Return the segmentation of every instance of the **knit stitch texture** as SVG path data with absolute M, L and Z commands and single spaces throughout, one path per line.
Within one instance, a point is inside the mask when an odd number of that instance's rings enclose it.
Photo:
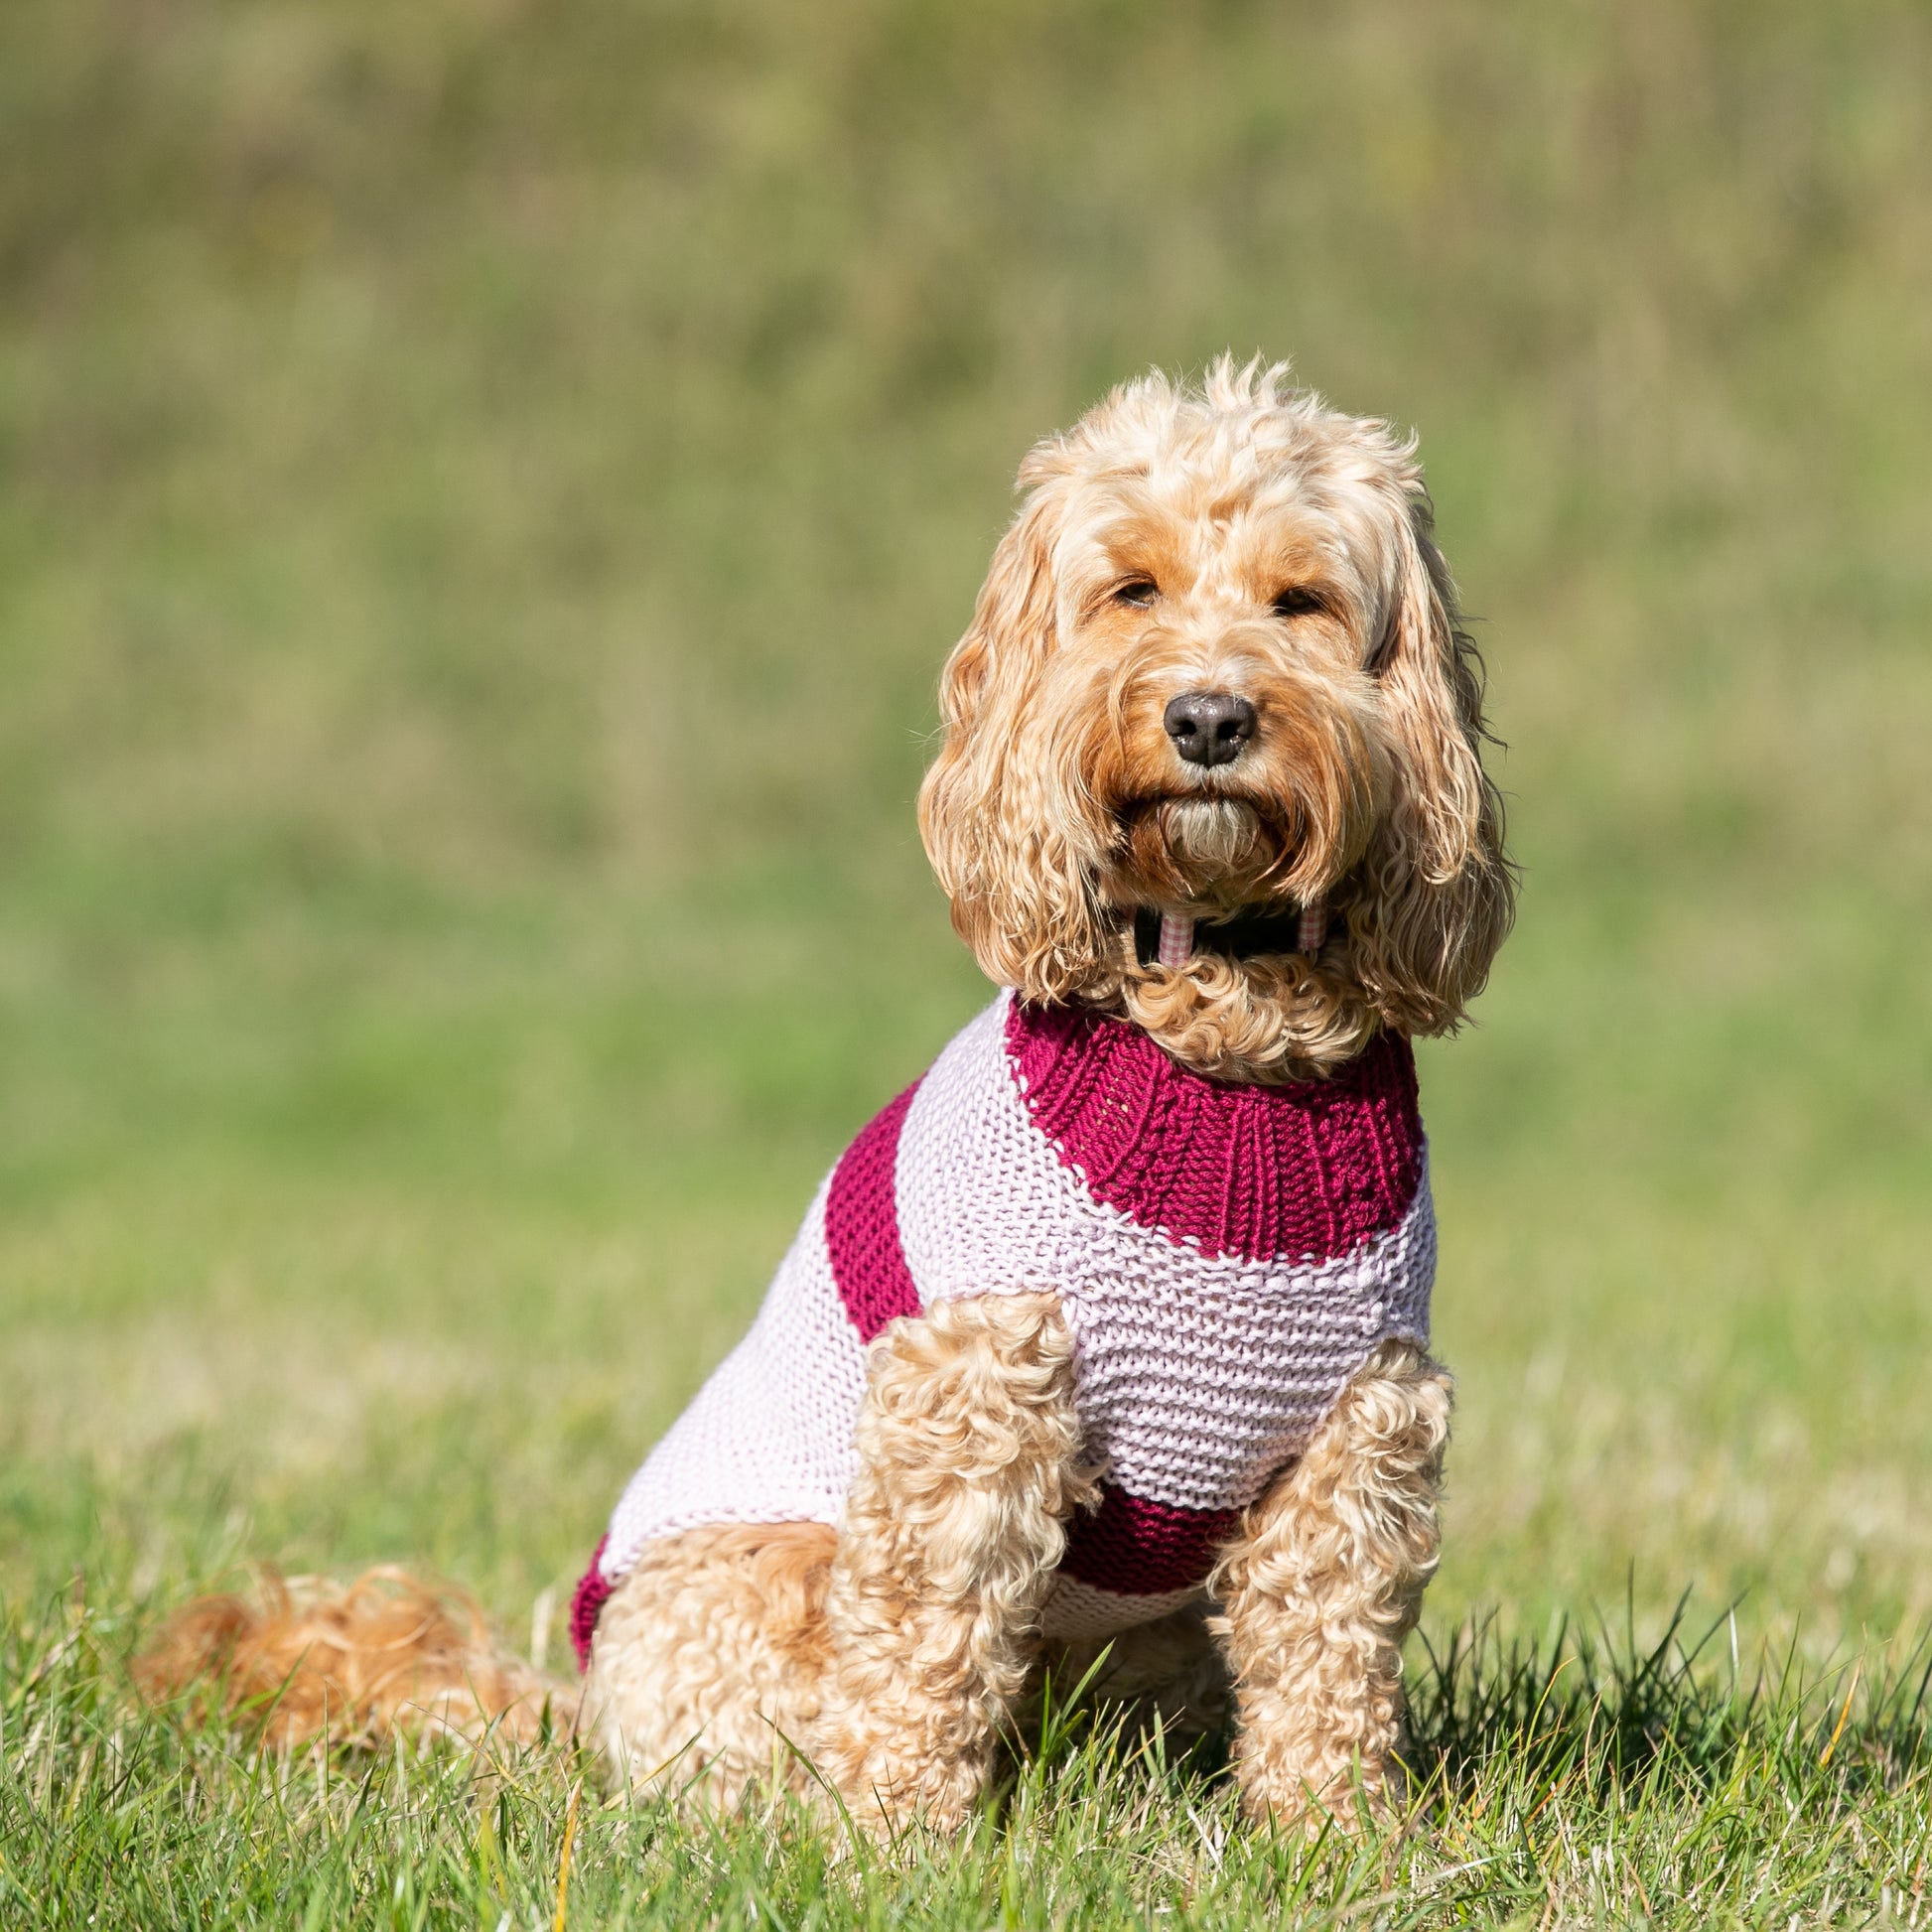
M 1331 1079 L 1266 1087 L 1219 1084 L 1177 1065 L 1138 1029 L 1082 1008 L 1033 1008 L 1004 993 L 948 1044 L 928 1073 L 863 1130 L 821 1187 L 753 1326 L 626 1487 L 574 1607 L 573 1633 L 584 1656 L 600 1602 L 653 1539 L 703 1525 L 807 1520 L 836 1525 L 855 1469 L 854 1424 L 864 1392 L 866 1344 L 893 1321 L 947 1298 L 1045 1291 L 1057 1295 L 1076 1344 L 1076 1400 L 1089 1451 L 1106 1469 L 1098 1509 L 1077 1517 L 1043 1618 L 1049 1634 L 1098 1635 L 1162 1614 L 1194 1596 L 1240 1513 L 1302 1450 L 1340 1392 L 1384 1339 L 1427 1340 L 1436 1241 L 1412 1052 L 1404 1039 L 1383 1035 Z

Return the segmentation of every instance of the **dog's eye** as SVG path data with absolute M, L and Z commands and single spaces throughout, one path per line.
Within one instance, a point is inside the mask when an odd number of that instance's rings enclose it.
M 1290 587 L 1280 592 L 1272 601 L 1272 609 L 1278 617 L 1289 619 L 1320 613 L 1327 608 L 1319 593 L 1306 587 Z
M 1111 594 L 1116 602 L 1143 608 L 1151 606 L 1159 594 L 1158 586 L 1148 578 L 1132 578 L 1116 586 Z

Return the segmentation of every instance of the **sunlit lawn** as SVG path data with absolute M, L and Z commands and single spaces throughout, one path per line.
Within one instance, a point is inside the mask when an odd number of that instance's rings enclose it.
M 560 1666 L 559 1604 L 628 1470 L 743 1325 L 826 1162 L 986 996 L 925 877 L 910 817 L 938 659 L 963 622 L 1023 447 L 1135 366 L 1266 342 L 1343 401 L 1421 425 L 1449 551 L 1481 618 L 1526 887 L 1522 921 L 1469 1034 L 1422 1052 L 1444 1249 L 1437 1340 L 1460 1380 L 1446 1563 L 1416 1647 L 1418 1829 L 1359 1850 L 1279 1845 L 1236 1828 L 1224 1783 L 1080 1734 L 1055 1739 L 969 1844 L 867 1867 L 788 1817 L 709 1834 L 578 1797 L 569 1921 L 689 1925 L 1375 1922 L 1923 1920 L 1928 1818 L 1922 1634 L 1932 1622 L 1932 848 L 1924 797 L 1932 186 L 1921 113 L 1928 28 L 1913 12 L 1463 16 L 1390 1 L 1355 9 L 689 9 L 46 4 L 0 28 L 0 1923 L 550 1925 L 577 1763 L 561 1748 L 485 1774 L 454 1757 L 283 1765 L 134 1709 L 122 1664 L 158 1610 L 253 1559 L 331 1571 L 397 1557 L 448 1574 Z

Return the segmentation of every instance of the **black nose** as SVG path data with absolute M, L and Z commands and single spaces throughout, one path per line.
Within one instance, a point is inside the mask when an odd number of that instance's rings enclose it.
M 1191 692 L 1176 697 L 1165 708 L 1164 726 L 1181 759 L 1206 767 L 1233 761 L 1256 732 L 1257 716 L 1254 706 L 1247 699 L 1224 692 Z

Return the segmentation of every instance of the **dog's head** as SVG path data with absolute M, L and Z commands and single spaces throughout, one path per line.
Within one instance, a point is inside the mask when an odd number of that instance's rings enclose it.
M 1187 1063 L 1230 1079 L 1299 1078 L 1348 1059 L 1381 1025 L 1412 1035 L 1450 1030 L 1481 985 L 1513 911 L 1498 793 L 1482 767 L 1481 665 L 1460 625 L 1411 440 L 1283 386 L 1287 368 L 1221 359 L 1197 392 L 1153 373 L 1115 391 L 1068 433 L 1035 446 L 1019 475 L 1027 493 L 942 677 L 943 745 L 920 793 L 921 830 L 959 930 L 990 976 L 1038 1001 L 1086 1000 L 1123 1012 Z M 1134 940 L 1162 913 L 1184 950 L 1190 919 L 1204 940 L 1182 963 L 1162 964 Z M 1326 933 L 1310 947 L 1295 929 L 1303 908 L 1320 908 Z

